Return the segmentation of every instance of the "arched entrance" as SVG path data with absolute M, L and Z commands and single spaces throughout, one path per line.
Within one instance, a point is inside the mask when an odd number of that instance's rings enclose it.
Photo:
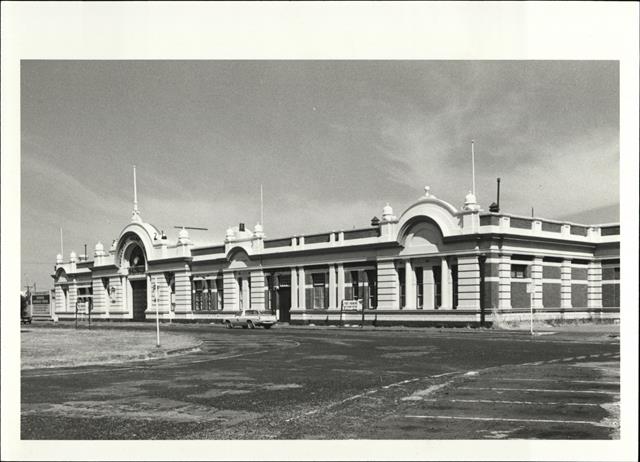
M 120 267 L 128 269 L 127 284 L 127 307 L 130 311 L 134 321 L 144 321 L 147 307 L 147 259 L 144 247 L 138 236 L 132 234 L 126 238 L 121 248 L 120 259 Z

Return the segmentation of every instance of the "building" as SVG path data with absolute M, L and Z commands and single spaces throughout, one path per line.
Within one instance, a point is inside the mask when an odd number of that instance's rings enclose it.
M 224 243 L 195 244 L 184 227 L 173 241 L 154 226 L 142 220 L 135 199 L 132 217 L 108 250 L 97 242 L 93 261 L 71 252 L 69 262 L 58 254 L 54 273 L 55 315 L 60 319 L 74 319 L 77 300 L 83 300 L 79 311 L 86 310 L 87 295 L 92 296 L 92 319 L 145 321 L 156 317 L 156 301 L 160 319 L 219 321 L 230 312 L 245 308 L 274 311 L 281 322 L 324 324 L 360 319 L 364 310 L 365 322 L 380 325 L 396 323 L 419 325 L 477 325 L 503 319 L 528 318 L 532 307 L 538 318 L 619 318 L 620 224 L 586 225 L 483 211 L 471 192 L 460 209 L 436 197 L 427 186 L 423 195 L 397 217 L 387 203 L 380 217 L 364 228 L 267 239 L 260 223 L 250 230 L 241 225 L 227 229 Z

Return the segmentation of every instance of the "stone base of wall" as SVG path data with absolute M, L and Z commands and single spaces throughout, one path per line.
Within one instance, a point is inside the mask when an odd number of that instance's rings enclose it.
M 484 318 L 480 310 L 453 310 L 449 309 L 431 310 L 365 310 L 364 325 L 381 326 L 443 327 L 488 327 L 503 322 L 514 323 L 530 321 L 530 309 L 485 309 Z M 612 322 L 620 319 L 620 308 L 544 308 L 533 310 L 535 321 L 601 321 Z M 362 312 L 341 312 L 338 310 L 291 310 L 291 325 L 360 325 L 362 321 Z M 170 321 L 178 323 L 221 323 L 224 318 L 233 315 L 233 312 L 222 312 L 216 313 L 175 313 Z M 133 321 L 125 314 L 112 314 L 108 317 L 92 315 L 92 321 Z M 75 313 L 55 313 L 60 321 L 75 321 Z M 169 313 L 162 313 L 160 319 L 164 322 L 169 321 Z M 155 322 L 155 314 L 146 316 L 146 322 Z M 88 322 L 88 316 L 78 316 L 78 322 Z
M 619 320 L 620 316 L 620 312 L 619 308 L 544 308 L 533 310 L 533 315 L 534 321 L 610 321 Z M 507 322 L 511 323 L 526 322 L 530 322 L 531 312 L 529 309 L 503 309 L 501 310 L 495 310 L 487 314 L 487 319 L 492 323 Z

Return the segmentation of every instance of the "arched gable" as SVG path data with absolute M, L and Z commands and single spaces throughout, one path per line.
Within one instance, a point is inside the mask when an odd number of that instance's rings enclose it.
M 145 261 L 153 260 L 156 256 L 155 255 L 152 237 L 157 231 L 154 227 L 146 223 L 130 223 L 121 232 L 116 245 L 115 260 L 116 265 L 120 266 L 123 258 L 125 257 L 124 253 L 134 244 L 139 244 L 144 253 Z
M 253 265 L 253 263 L 250 256 L 245 248 L 238 246 L 234 246 L 236 247 L 231 248 L 227 254 L 227 260 L 230 262 L 229 267 L 231 269 L 239 269 L 246 268 Z
M 66 271 L 62 268 L 58 268 L 55 273 L 54 278 L 54 282 L 57 283 L 64 283 L 68 282 L 67 275 Z
M 403 213 L 399 220 L 397 228 L 398 230 L 397 239 L 399 243 L 403 243 L 406 237 L 408 229 L 421 219 L 426 219 L 430 220 L 437 225 L 443 237 L 451 236 L 460 234 L 461 230 L 458 217 L 458 211 L 451 205 L 446 202 L 434 197 L 425 197 L 412 205 Z

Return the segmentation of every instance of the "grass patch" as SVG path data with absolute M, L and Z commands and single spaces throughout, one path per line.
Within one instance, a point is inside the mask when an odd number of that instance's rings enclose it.
M 90 330 L 82 329 L 39 328 L 35 329 L 22 329 L 21 334 L 21 369 L 45 368 L 50 367 L 70 367 L 148 359 L 165 356 L 169 351 L 178 349 L 195 348 L 199 342 L 192 336 L 187 334 L 161 333 L 161 346 L 157 349 L 155 331 L 139 331 L 110 329 L 106 330 L 95 328 Z

